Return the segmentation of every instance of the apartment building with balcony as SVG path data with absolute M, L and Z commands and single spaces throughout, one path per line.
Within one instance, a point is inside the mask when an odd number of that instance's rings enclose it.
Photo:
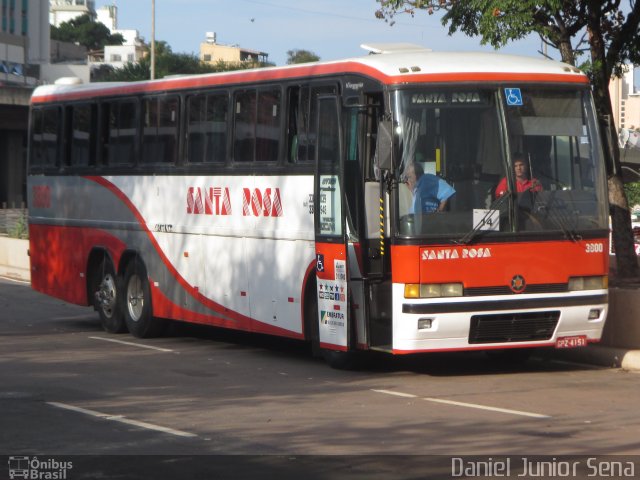
M 200 50 L 199 57 L 202 62 L 210 64 L 215 64 L 220 61 L 231 63 L 241 63 L 245 62 L 260 63 L 266 63 L 268 60 L 268 53 L 260 51 L 243 48 L 236 45 L 225 45 L 217 43 L 216 34 L 213 32 L 206 32 L 206 41 L 200 44 Z

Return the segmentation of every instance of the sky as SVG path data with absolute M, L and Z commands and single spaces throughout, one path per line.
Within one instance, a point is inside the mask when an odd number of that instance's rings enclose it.
M 334 60 L 362 55 L 367 53 L 359 46 L 363 43 L 413 43 L 439 51 L 465 51 L 494 50 L 489 46 L 481 46 L 478 38 L 471 38 L 461 34 L 450 36 L 440 22 L 441 14 L 429 15 L 425 12 L 417 12 L 414 18 L 407 14 L 398 15 L 393 26 L 374 17 L 379 4 L 374 0 L 242 0 L 155 0 L 155 39 L 168 42 L 175 53 L 198 53 L 200 43 L 205 42 L 206 32 L 215 32 L 218 44 L 233 45 L 268 53 L 268 60 L 278 65 L 286 65 L 287 51 L 298 49 L 310 50 L 324 60 Z M 136 29 L 147 42 L 151 40 L 151 12 L 152 0 L 96 0 L 96 7 L 114 4 L 118 7 L 118 29 Z M 501 51 L 505 53 L 538 56 L 541 45 L 538 36 L 532 36 L 524 40 L 510 44 Z

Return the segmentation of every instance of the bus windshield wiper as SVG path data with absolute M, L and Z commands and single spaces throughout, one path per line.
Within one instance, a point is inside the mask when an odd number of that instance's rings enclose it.
M 483 227 L 489 223 L 488 221 L 499 207 L 504 203 L 507 198 L 511 197 L 514 193 L 508 191 L 494 199 L 488 208 L 484 216 L 474 225 L 472 229 L 459 239 L 453 241 L 453 243 L 460 245 L 466 245 L 476 238 L 480 231 L 486 231 Z
M 562 232 L 565 238 L 575 242 L 582 240 L 582 238 L 574 229 L 569 226 L 570 221 L 567 214 L 561 212 L 566 211 L 566 205 L 561 201 L 555 198 L 556 191 L 551 192 L 549 200 L 536 206 L 534 205 L 535 214 L 546 213 L 546 217 L 550 219 Z

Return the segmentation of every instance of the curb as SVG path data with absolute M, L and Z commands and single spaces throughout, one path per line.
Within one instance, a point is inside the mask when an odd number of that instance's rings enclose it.
M 640 371 L 640 350 L 611 347 L 602 345 L 592 345 L 571 351 L 555 352 L 555 355 L 566 360 L 612 368 L 619 368 L 630 371 Z

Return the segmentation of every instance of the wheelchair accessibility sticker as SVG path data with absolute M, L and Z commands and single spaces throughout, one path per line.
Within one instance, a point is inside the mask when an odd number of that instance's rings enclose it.
M 522 96 L 520 88 L 504 88 L 505 92 L 506 100 L 508 106 L 522 106 L 523 104 Z

